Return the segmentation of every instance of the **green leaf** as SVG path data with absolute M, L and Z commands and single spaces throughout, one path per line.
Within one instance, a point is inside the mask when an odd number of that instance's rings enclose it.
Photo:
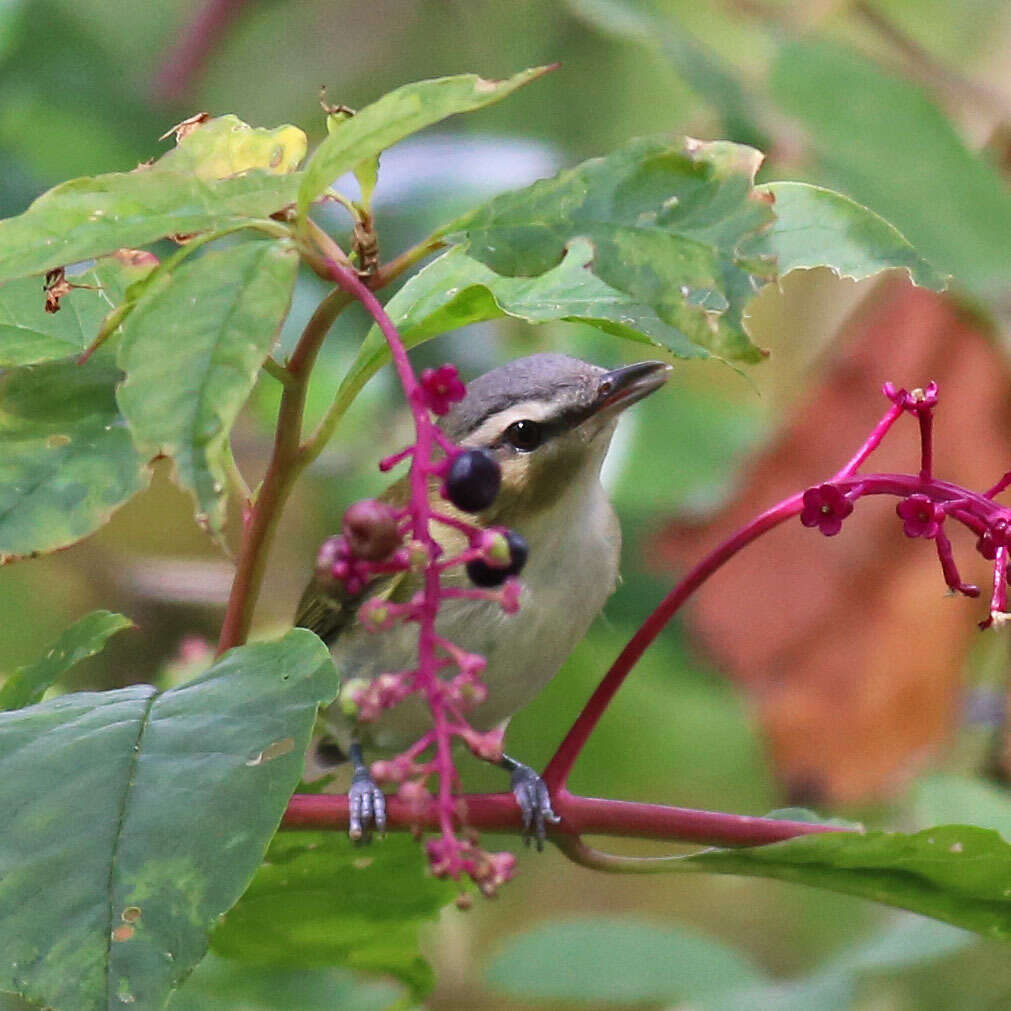
M 39 702 L 47 689 L 79 662 L 100 652 L 109 638 L 117 632 L 135 627 L 129 619 L 119 614 L 99 610 L 85 616 L 63 632 L 42 658 L 15 671 L 0 688 L 0 710 L 13 710 Z
M 301 179 L 300 174 L 277 175 L 260 170 L 221 180 L 204 180 L 192 175 L 160 170 L 140 170 L 71 180 L 43 194 L 20 216 L 0 221 L 0 282 L 100 256 L 124 247 L 140 247 L 164 237 L 241 225 L 247 218 L 263 218 L 294 202 Z
M 202 179 L 222 179 L 257 169 L 280 175 L 293 173 L 306 154 L 307 138 L 303 131 L 292 125 L 283 125 L 273 129 L 251 127 L 232 114 L 207 120 L 186 132 L 175 148 L 167 152 L 151 166 L 152 170 L 191 173 Z
M 24 556 L 64 548 L 93 532 L 150 480 L 146 460 L 137 451 L 115 403 L 114 386 L 120 375 L 107 354 L 97 354 L 83 366 L 71 363 L 51 363 L 14 370 L 0 382 L 0 564 Z
M 411 277 L 385 307 L 408 348 L 443 333 L 475 322 L 507 316 L 534 324 L 558 320 L 583 322 L 606 332 L 655 347 L 682 358 L 706 357 L 706 350 L 688 341 L 680 332 L 664 323 L 652 309 L 604 283 L 590 269 L 594 251 L 588 239 L 573 239 L 559 265 L 536 277 L 504 277 L 468 255 L 465 246 L 454 247 Z M 340 396 L 360 389 L 389 359 L 388 347 L 378 327 L 371 327 L 343 381 Z
M 945 114 L 920 88 L 897 76 L 889 75 L 850 48 L 822 40 L 791 41 L 780 50 L 770 82 L 774 97 L 785 112 L 797 118 L 807 131 L 820 180 L 844 191 L 891 222 L 929 262 L 981 297 L 998 297 L 1005 291 L 1011 266 L 1011 248 L 1006 239 L 1011 230 L 1011 194 L 993 163 L 969 150 Z
M 801 837 L 773 845 L 735 850 L 709 850 L 670 862 L 670 870 L 698 870 L 766 877 L 812 885 L 881 902 L 934 918 L 997 940 L 1011 940 L 1011 848 L 996 832 L 969 825 L 945 825 L 910 834 L 878 831 L 866 833 L 836 832 Z
M 124 323 L 117 359 L 126 376 L 116 397 L 138 445 L 152 455 L 163 453 L 174 460 L 178 482 L 193 494 L 198 508 L 198 520 L 216 537 L 223 528 L 226 511 L 226 461 L 231 427 L 254 385 L 260 367 L 271 348 L 289 305 L 299 260 L 290 242 L 255 241 L 241 244 L 185 261 L 171 276 L 144 293 Z
M 278 1011 L 285 1009 L 307 1011 L 390 1011 L 402 992 L 390 982 L 357 980 L 350 972 L 338 970 L 302 970 L 260 969 L 219 958 L 209 953 L 171 999 L 171 1011 Z
M 823 188 L 796 182 L 773 182 L 757 188 L 774 196 L 775 223 L 757 242 L 758 251 L 776 256 L 780 274 L 785 275 L 794 270 L 828 265 L 837 275 L 859 280 L 889 269 L 905 269 L 914 285 L 942 291 L 949 279 L 924 260 L 898 230 L 878 215 L 845 196 Z
M 147 275 L 155 264 L 152 257 L 137 263 L 129 262 L 129 251 L 123 250 L 120 255 L 103 258 L 92 268 L 67 278 L 73 285 L 82 285 L 63 297 L 60 311 L 47 313 L 42 285 L 38 276 L 23 278 L 0 287 L 0 368 L 34 364 L 78 355 L 91 343 L 109 312 L 124 302 L 127 288 Z
M 743 312 L 758 283 L 776 278 L 775 265 L 766 258 L 745 256 L 742 246 L 773 225 L 771 198 L 753 189 L 753 179 L 762 157 L 755 149 L 724 142 L 705 143 L 689 139 L 673 144 L 663 138 L 637 139 L 603 158 L 594 159 L 519 191 L 503 194 L 446 228 L 449 238 L 469 239 L 469 254 L 499 274 L 512 277 L 541 275 L 559 264 L 571 240 L 584 237 L 595 250 L 590 268 L 605 284 L 652 308 L 659 317 L 698 347 L 731 359 L 757 360 L 762 356 L 744 331 Z
M 486 971 L 486 980 L 517 999 L 605 1002 L 619 1004 L 673 1002 L 689 1004 L 715 993 L 763 982 L 763 975 L 743 954 L 715 940 L 682 927 L 670 928 L 629 920 L 588 918 L 543 924 L 507 940 Z
M 143 684 L 108 692 L 69 695 L 0 716 L 0 805 L 6 816 L 0 844 L 0 987 L 48 1005 L 88 1011 L 128 1005 L 140 1009 L 160 1008 L 205 952 L 208 930 L 237 899 L 255 871 L 300 774 L 318 703 L 332 700 L 337 686 L 333 664 L 323 644 L 306 630 L 294 630 L 279 641 L 246 646 L 225 654 L 200 679 L 163 693 Z
M 434 977 L 418 949 L 418 931 L 459 893 L 456 883 L 434 879 L 426 873 L 423 853 L 409 837 L 392 836 L 366 850 L 354 847 L 342 833 L 278 834 L 247 892 L 211 936 L 211 948 L 220 955 L 263 966 L 310 968 L 333 966 L 391 974 L 405 983 L 419 999 L 432 988 Z
M 310 204 L 321 196 L 340 175 L 355 168 L 404 138 L 451 115 L 471 111 L 496 102 L 548 71 L 548 66 L 523 71 L 504 81 L 490 81 L 471 74 L 432 79 L 405 85 L 387 94 L 342 123 L 327 136 L 308 162 L 298 196 L 299 209 L 303 214 Z

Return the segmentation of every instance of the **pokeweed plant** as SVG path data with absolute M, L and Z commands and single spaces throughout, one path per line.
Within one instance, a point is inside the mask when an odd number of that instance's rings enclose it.
M 371 207 L 381 151 L 426 126 L 502 99 L 551 68 L 538 68 L 497 83 L 468 74 L 406 85 L 357 113 L 329 106 L 326 138 L 306 162 L 306 136 L 295 127 L 253 128 L 230 116 L 196 116 L 177 127 L 171 151 L 136 170 L 64 182 L 0 225 L 0 296 L 8 322 L 0 330 L 0 558 L 5 564 L 66 547 L 94 532 L 147 483 L 153 458 L 170 458 L 176 481 L 193 497 L 196 521 L 223 547 L 229 499 L 242 510 L 242 534 L 215 663 L 196 680 L 164 692 L 145 686 L 42 698 L 72 665 L 130 622 L 100 611 L 69 628 L 43 660 L 13 673 L 0 693 L 0 798 L 7 822 L 0 844 L 0 988 L 60 1008 L 161 1007 L 207 951 L 263 964 L 341 964 L 393 973 L 420 997 L 433 981 L 416 945 L 419 925 L 452 899 L 467 905 L 466 877 L 491 895 L 513 872 L 514 856 L 484 851 L 477 831 L 519 832 L 521 815 L 510 793 L 460 796 L 451 746 L 455 737 L 489 756 L 502 742 L 467 725 L 467 708 L 483 697 L 482 660 L 437 637 L 434 620 L 443 599 L 465 591 L 516 609 L 525 546 L 509 531 L 482 532 L 458 520 L 469 546 L 455 558 L 440 558 L 430 525 L 448 520 L 427 502 L 427 481 L 443 476 L 452 499 L 454 466 L 482 467 L 448 442 L 432 420 L 465 392 L 452 364 L 416 376 L 408 348 L 466 323 L 507 316 L 533 323 L 574 320 L 677 356 L 755 362 L 763 356 L 747 334 L 746 309 L 755 292 L 795 269 L 825 265 L 853 279 L 900 267 L 918 284 L 941 289 L 944 279 L 886 221 L 838 193 L 794 182 L 754 183 L 761 153 L 739 144 L 658 137 L 642 139 L 477 208 L 390 259 L 383 259 Z M 598 687 L 544 772 L 560 820 L 549 836 L 574 861 L 603 870 L 720 872 L 778 877 L 874 898 L 1000 938 L 1011 934 L 1011 849 L 997 834 L 970 826 L 944 826 L 916 834 L 870 832 L 801 815 L 762 818 L 574 796 L 566 787 L 569 772 L 605 708 L 640 655 L 695 588 L 754 538 L 791 517 L 834 536 L 856 503 L 869 495 L 895 495 L 906 535 L 933 540 L 947 585 L 965 594 L 943 526 L 950 520 L 970 527 L 995 571 L 987 625 L 1004 623 L 1010 512 L 994 501 L 1011 477 L 978 494 L 934 477 L 930 435 L 937 388 L 908 392 L 886 387 L 889 411 L 842 471 L 766 511 L 700 562 L 646 620 Z M 381 465 L 410 462 L 409 499 L 401 509 L 359 502 L 317 558 L 317 570 L 349 594 L 362 593 L 374 572 L 418 568 L 424 589 L 408 604 L 365 602 L 359 615 L 379 636 L 394 621 L 418 625 L 418 664 L 348 692 L 362 719 L 417 693 L 432 709 L 432 729 L 408 751 L 373 770 L 400 787 L 388 802 L 387 829 L 426 834 L 430 876 L 406 836 L 390 838 L 363 860 L 347 841 L 347 797 L 295 793 L 317 708 L 335 700 L 339 681 L 327 649 L 309 630 L 295 629 L 275 641 L 246 644 L 279 517 L 296 479 L 327 445 L 363 384 L 391 360 L 414 420 L 414 442 Z M 316 429 L 303 425 L 307 385 L 321 346 L 339 313 L 358 301 L 375 322 Z M 230 431 L 262 372 L 282 389 L 270 460 L 253 494 L 231 456 Z M 860 469 L 894 422 L 907 413 L 918 419 L 924 454 L 917 474 L 861 474 Z M 289 355 L 279 359 L 274 345 L 302 265 L 331 284 Z M 587 833 L 706 843 L 714 848 L 686 857 L 642 861 L 600 853 L 581 841 Z M 312 217 L 321 202 L 336 202 L 351 218 L 347 236 L 331 236 Z M 467 565 L 473 590 L 445 588 L 440 576 L 451 565 Z M 437 252 L 384 306 L 374 294 Z M 357 199 L 332 189 L 348 171 L 358 177 Z M 168 239 L 176 248 L 161 259 L 145 247 Z

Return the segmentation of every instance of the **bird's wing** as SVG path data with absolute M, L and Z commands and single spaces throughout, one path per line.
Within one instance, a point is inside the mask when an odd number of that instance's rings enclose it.
M 316 633 L 327 645 L 331 645 L 335 640 L 353 621 L 361 604 L 366 600 L 375 598 L 386 599 L 402 596 L 405 572 L 379 575 L 370 582 L 360 594 L 335 596 L 315 579 L 308 585 L 298 605 L 294 626 L 306 628 Z

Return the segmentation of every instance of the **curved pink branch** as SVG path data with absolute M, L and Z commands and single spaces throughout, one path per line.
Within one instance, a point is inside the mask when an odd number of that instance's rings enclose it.
M 802 835 L 854 829 L 812 823 L 764 818 L 652 804 L 585 797 L 562 791 L 553 797 L 553 803 L 563 822 L 547 829 L 555 836 L 588 834 L 684 842 L 727 847 L 765 845 Z M 327 794 L 293 795 L 280 825 L 283 829 L 316 830 L 347 829 L 348 805 L 346 796 Z M 522 829 L 520 813 L 512 793 L 464 795 L 455 799 L 465 807 L 467 825 L 483 831 L 518 832 Z M 387 829 L 397 831 L 440 828 L 441 817 L 437 802 L 432 798 L 416 805 L 391 796 L 387 809 Z

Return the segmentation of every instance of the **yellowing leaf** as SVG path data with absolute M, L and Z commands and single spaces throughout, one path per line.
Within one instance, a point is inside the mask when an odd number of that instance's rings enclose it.
M 234 176 L 253 169 L 261 169 L 280 176 L 295 171 L 307 152 L 307 138 L 303 131 L 292 125 L 283 125 L 273 129 L 252 127 L 230 114 L 208 120 L 186 132 L 175 148 L 163 155 L 151 168 L 156 171 L 190 172 L 202 179 L 220 179 Z

